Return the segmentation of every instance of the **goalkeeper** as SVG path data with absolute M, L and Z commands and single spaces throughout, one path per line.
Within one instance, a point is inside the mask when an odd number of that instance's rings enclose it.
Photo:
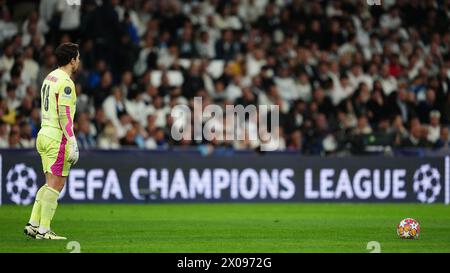
M 50 228 L 51 222 L 56 210 L 58 197 L 65 184 L 70 168 L 78 161 L 79 153 L 76 138 L 73 131 L 73 119 L 76 109 L 76 95 L 75 86 L 70 77 L 78 68 L 80 61 L 80 56 L 77 44 L 69 43 L 64 43 L 56 48 L 55 53 L 58 65 L 58 68 L 48 74 L 43 83 L 41 90 L 41 106 L 42 120 L 36 143 L 37 150 L 41 157 L 46 183 L 38 190 L 30 218 L 24 229 L 24 233 L 29 236 L 38 239 L 44 239 L 63 240 L 67 238 L 55 234 Z

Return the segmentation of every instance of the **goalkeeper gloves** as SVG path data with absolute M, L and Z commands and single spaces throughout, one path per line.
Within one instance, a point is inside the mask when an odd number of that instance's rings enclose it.
M 74 137 L 76 136 L 71 136 L 68 142 L 69 153 L 68 156 L 68 162 L 72 165 L 76 164 L 79 158 L 79 152 L 76 138 Z

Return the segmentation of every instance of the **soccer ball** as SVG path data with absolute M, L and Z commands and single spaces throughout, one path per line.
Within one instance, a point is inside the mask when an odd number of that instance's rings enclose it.
M 12 168 L 8 171 L 6 178 L 6 191 L 11 201 L 19 205 L 27 205 L 32 203 L 38 189 L 36 181 L 37 180 L 37 176 L 33 168 L 28 167 L 24 164 L 20 163 L 22 164 L 17 164 Z
M 419 222 L 411 218 L 406 218 L 401 221 L 397 227 L 397 233 L 400 238 L 405 239 L 419 239 L 420 231 L 420 227 Z

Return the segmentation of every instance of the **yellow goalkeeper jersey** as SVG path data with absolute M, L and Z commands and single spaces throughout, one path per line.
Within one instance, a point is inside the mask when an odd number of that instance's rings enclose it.
M 66 106 L 70 106 L 70 115 L 73 119 L 76 111 L 76 101 L 77 97 L 74 83 L 68 74 L 64 71 L 58 68 L 50 73 L 48 75 L 43 82 L 41 90 L 41 113 L 42 117 L 41 126 L 39 133 L 47 136 L 57 141 L 61 141 L 63 133 L 59 118 L 60 111 L 66 111 Z

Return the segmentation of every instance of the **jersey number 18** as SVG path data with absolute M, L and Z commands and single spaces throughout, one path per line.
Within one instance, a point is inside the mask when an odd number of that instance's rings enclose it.
M 44 84 L 42 88 L 42 94 L 43 104 L 45 111 L 48 111 L 49 103 L 49 93 L 50 85 L 48 85 Z

